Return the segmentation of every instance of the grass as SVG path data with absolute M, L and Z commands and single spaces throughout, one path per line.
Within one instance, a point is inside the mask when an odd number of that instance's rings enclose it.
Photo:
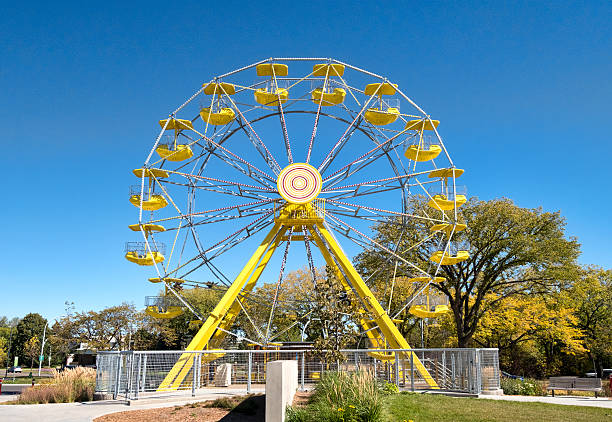
M 84 368 L 80 367 L 60 372 L 55 371 L 50 379 L 43 380 L 41 384 L 24 390 L 15 404 L 61 403 L 79 401 L 92 401 L 95 387 L 95 382 L 96 370 L 89 368 Z
M 612 409 L 589 407 L 569 406 L 541 403 L 512 402 L 508 401 L 467 398 L 457 398 L 435 395 L 402 393 L 385 397 L 385 407 L 387 414 L 386 419 L 393 422 L 408 420 L 433 422 L 437 421 L 472 422 L 574 421 L 583 421 L 594 422 L 603 421 L 612 422 Z

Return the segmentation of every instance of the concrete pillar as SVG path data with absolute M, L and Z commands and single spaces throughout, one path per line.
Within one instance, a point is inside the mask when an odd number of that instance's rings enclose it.
M 266 391 L 266 409 L 265 422 L 284 422 L 286 406 L 291 404 L 298 387 L 298 370 L 297 361 L 292 360 L 290 361 L 272 361 L 267 364 Z

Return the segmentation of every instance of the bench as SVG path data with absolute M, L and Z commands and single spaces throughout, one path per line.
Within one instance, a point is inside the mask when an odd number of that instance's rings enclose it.
M 582 378 L 567 376 L 562 377 L 553 377 L 549 378 L 549 385 L 546 390 L 552 390 L 552 395 L 554 398 L 555 390 L 576 391 L 591 391 L 595 393 L 595 397 L 597 398 L 599 393 L 603 391 L 602 386 L 601 379 L 597 378 Z

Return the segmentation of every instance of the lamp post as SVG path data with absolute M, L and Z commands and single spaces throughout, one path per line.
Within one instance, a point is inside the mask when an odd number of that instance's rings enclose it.
M 41 370 L 43 357 L 43 351 L 45 343 L 47 323 L 46 322 L 43 332 L 43 338 L 41 346 L 41 350 L 39 358 L 39 364 L 38 375 L 40 378 L 41 374 Z

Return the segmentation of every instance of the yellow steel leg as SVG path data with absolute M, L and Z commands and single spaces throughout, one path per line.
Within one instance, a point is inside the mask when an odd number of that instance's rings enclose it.
M 329 251 L 320 237 L 313 228 L 312 225 L 308 227 L 312 237 L 320 250 L 328 266 L 332 267 L 337 277 L 340 280 L 345 290 L 348 294 L 353 295 L 353 291 L 341 272 Z M 385 343 L 378 330 L 373 330 L 374 324 L 373 324 L 365 319 L 366 311 L 362 308 L 359 309 L 360 317 L 360 323 L 367 336 L 371 343 L 373 348 L 384 349 L 385 347 Z M 374 357 L 381 360 L 388 360 L 394 358 L 394 353 L 387 354 L 376 352 L 370 352 L 369 354 Z
M 241 310 L 241 298 L 237 298 L 232 305 L 226 314 L 224 319 L 218 326 L 224 330 L 218 329 L 208 343 L 209 348 L 213 349 L 218 347 L 227 334 L 225 330 L 229 330 L 239 314 Z M 256 284 L 279 244 L 287 228 L 283 227 L 274 241 L 263 257 L 241 292 L 244 294 L 250 293 Z
M 343 270 L 352 283 L 352 286 L 364 302 L 388 342 L 393 348 L 402 349 L 411 349 L 409 344 L 399 331 L 391 319 L 379 303 L 353 266 L 333 236 L 322 223 L 317 223 L 316 225 L 327 244 Z M 439 388 L 437 384 L 422 363 L 418 358 L 415 353 L 411 352 L 408 356 L 412 355 L 415 366 L 430 387 L 435 388 Z
M 277 234 L 281 234 L 280 231 L 284 231 L 280 223 L 276 223 L 261 243 L 237 277 L 213 310 L 198 332 L 187 347 L 186 351 L 202 350 L 206 346 L 222 319 L 230 308 L 247 281 L 249 277 Z M 169 372 L 158 388 L 158 391 L 165 390 L 176 390 L 184 380 L 193 365 L 195 355 L 191 353 L 184 353 Z

